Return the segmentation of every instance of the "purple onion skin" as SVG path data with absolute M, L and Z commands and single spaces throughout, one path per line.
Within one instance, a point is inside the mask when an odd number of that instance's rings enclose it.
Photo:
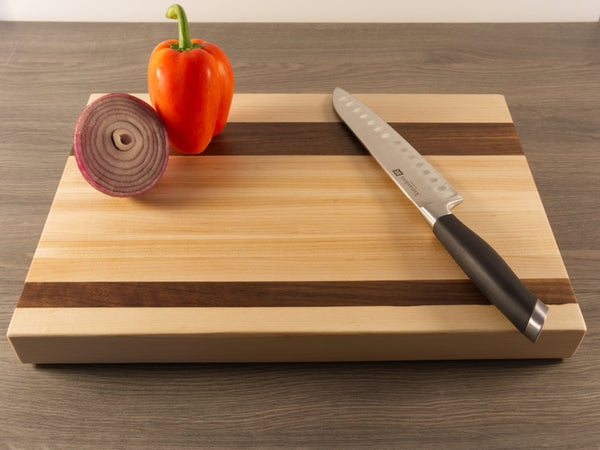
M 136 196 L 146 192 L 156 185 L 166 169 L 169 157 L 170 146 L 166 129 L 159 115 L 150 105 L 134 96 L 122 93 L 115 93 L 105 95 L 91 103 L 83 110 L 76 124 L 74 136 L 74 151 L 78 167 L 83 176 L 89 184 L 102 193 L 116 197 Z

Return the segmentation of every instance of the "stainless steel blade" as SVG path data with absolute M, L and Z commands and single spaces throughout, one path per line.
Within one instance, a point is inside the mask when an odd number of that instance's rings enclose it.
M 333 104 L 337 113 L 368 150 L 389 176 L 417 207 L 431 227 L 439 217 L 449 213 L 452 208 L 464 200 L 443 177 L 416 149 L 384 120 L 358 99 L 346 91 L 340 88 L 335 88 L 333 95 Z
M 342 89 L 336 88 L 333 94 L 333 102 L 335 110 L 393 181 L 418 208 L 436 236 L 465 273 L 488 299 L 532 342 L 537 341 L 549 309 L 523 283 L 495 250 L 451 213 L 450 209 L 463 200 L 449 183 L 398 133 L 385 121 L 360 101 Z

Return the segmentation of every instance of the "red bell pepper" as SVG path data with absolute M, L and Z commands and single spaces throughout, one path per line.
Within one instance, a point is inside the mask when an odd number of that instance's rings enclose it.
M 212 138 L 221 132 L 227 120 L 234 90 L 234 79 L 231 65 L 226 55 L 217 45 L 198 39 L 190 39 L 189 28 L 185 12 L 180 5 L 174 4 L 167 9 L 166 17 L 178 20 L 179 32 L 179 40 L 167 40 L 157 45 L 151 54 L 148 66 L 148 86 L 151 103 L 164 122 L 172 146 L 183 153 L 198 154 L 205 150 Z

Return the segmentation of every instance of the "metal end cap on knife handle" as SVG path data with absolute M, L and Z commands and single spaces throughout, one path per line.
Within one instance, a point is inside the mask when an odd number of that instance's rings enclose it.
M 525 329 L 523 333 L 531 342 L 535 343 L 539 336 L 546 319 L 549 309 L 545 304 L 538 299 L 535 305 L 531 315 Z

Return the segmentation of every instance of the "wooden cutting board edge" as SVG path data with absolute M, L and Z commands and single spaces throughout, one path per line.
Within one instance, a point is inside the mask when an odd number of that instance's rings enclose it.
M 546 325 L 537 343 L 529 343 L 492 305 L 470 305 L 391 307 L 328 307 L 288 308 L 17 308 L 7 334 L 15 351 L 23 363 L 207 362 L 281 362 L 395 360 L 556 358 L 567 358 L 574 355 L 585 334 L 585 326 L 578 304 L 551 305 Z

